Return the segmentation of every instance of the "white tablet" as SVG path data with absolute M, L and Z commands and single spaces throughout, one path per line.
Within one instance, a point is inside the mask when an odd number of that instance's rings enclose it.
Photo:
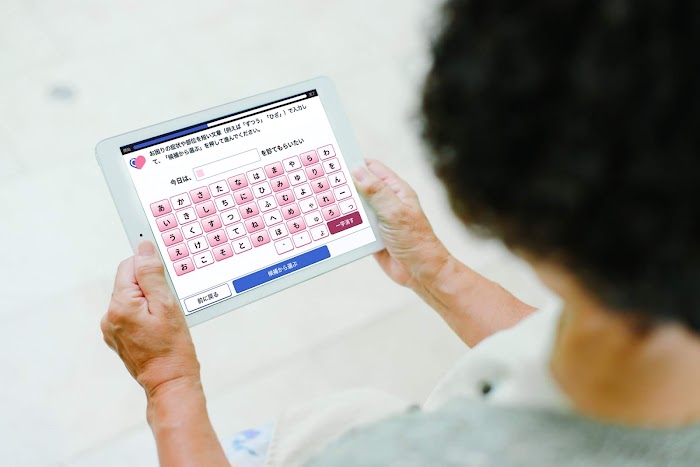
M 143 239 L 153 240 L 160 252 L 170 284 L 190 326 L 212 318 L 377 251 L 383 248 L 373 214 L 361 199 L 351 179 L 350 169 L 364 163 L 332 84 L 327 78 L 318 78 L 104 140 L 97 145 L 95 152 L 133 249 Z

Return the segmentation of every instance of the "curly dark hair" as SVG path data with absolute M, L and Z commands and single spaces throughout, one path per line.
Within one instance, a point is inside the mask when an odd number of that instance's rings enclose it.
M 424 137 L 432 148 L 435 171 L 446 185 L 455 212 L 466 223 L 502 239 L 509 246 L 564 265 L 595 295 L 613 309 L 659 320 L 675 320 L 700 332 L 700 105 L 700 3 L 695 1 L 641 0 L 544 0 L 533 2 L 514 0 L 452 0 L 445 5 L 444 25 L 433 47 L 433 64 L 426 81 L 423 95 Z

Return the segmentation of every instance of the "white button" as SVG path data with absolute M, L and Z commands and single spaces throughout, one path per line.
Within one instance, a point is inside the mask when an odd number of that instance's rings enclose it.
M 301 199 L 312 195 L 313 193 L 309 184 L 305 182 L 305 184 L 297 186 L 293 188 L 294 193 L 297 199 Z
M 310 229 L 311 234 L 313 239 L 315 240 L 319 240 L 322 238 L 328 237 L 329 233 L 325 225 L 321 225 Z
M 286 238 L 275 243 L 275 247 L 278 254 L 283 254 L 292 250 L 293 248 L 292 242 L 290 238 Z
M 209 185 L 210 192 L 213 197 L 224 195 L 230 191 L 228 184 L 223 180 Z
M 197 268 L 202 268 L 213 264 L 214 260 L 212 255 L 210 251 L 204 251 L 193 255 Z
M 317 211 L 316 211 L 309 214 L 305 215 L 305 219 L 307 227 L 308 226 L 313 226 L 318 224 L 322 222 L 322 218 L 321 214 Z
M 300 233 L 293 236 L 293 240 L 296 247 L 300 247 L 308 244 L 312 241 L 308 232 L 305 231 Z
M 346 200 L 339 203 L 338 205 L 342 213 L 345 214 L 356 210 L 357 206 L 353 198 Z
M 244 237 L 236 240 L 232 243 L 235 253 L 240 254 L 249 251 L 252 247 L 251 243 L 248 237 Z
M 283 161 L 283 165 L 286 171 L 289 172 L 296 169 L 300 169 L 302 167 L 299 159 L 297 156 L 293 156 Z
M 351 192 L 348 186 L 344 185 L 345 186 L 338 187 L 333 189 L 334 194 L 336 200 L 342 200 L 347 198 L 351 196 Z
M 176 211 L 176 216 L 178 221 L 181 225 L 193 221 L 197 219 L 196 213 L 192 207 L 190 207 L 177 212 Z
M 268 196 L 258 200 L 258 202 L 259 208 L 261 212 L 265 212 L 275 208 L 278 206 L 274 196 Z
M 191 205 L 191 201 L 187 193 L 183 193 L 183 194 L 175 196 L 170 198 L 170 202 L 173 209 L 177 210 Z
M 275 210 L 264 214 L 263 217 L 266 225 L 268 226 L 272 226 L 282 222 L 283 218 L 279 210 Z
M 329 182 L 332 187 L 335 187 L 346 183 L 346 179 L 343 173 L 341 172 L 340 172 L 328 177 Z
M 239 223 L 230 226 L 226 228 L 226 232 L 229 238 L 229 239 L 233 240 L 242 236 L 246 234 L 245 228 L 243 223 Z
M 263 180 L 266 178 L 264 174 L 264 172 L 262 168 L 257 169 L 249 171 L 246 175 L 251 185 L 252 184 Z
M 299 203 L 301 211 L 304 213 L 308 213 L 314 210 L 318 209 L 318 205 L 315 199 L 316 198 L 310 198 Z
M 268 182 L 267 183 L 266 181 L 252 186 L 252 190 L 256 198 L 260 198 L 270 194 L 272 191 L 270 186 Z
M 230 225 L 241 220 L 240 214 L 237 209 L 232 209 L 220 213 L 223 225 Z
M 203 232 L 201 225 L 197 222 L 186 224 L 186 225 L 182 226 L 183 235 L 186 239 L 190 239 L 202 234 Z
M 216 206 L 219 211 L 224 211 L 231 208 L 235 205 L 233 198 L 229 193 L 218 198 L 215 198 L 215 202 Z
M 328 174 L 337 171 L 341 169 L 341 168 L 340 164 L 337 159 L 329 159 L 331 160 L 327 160 L 322 163 L 324 171 Z
M 274 227 L 269 230 L 272 240 L 276 240 L 280 238 L 284 237 L 288 235 L 288 231 L 286 226 L 283 224 L 281 224 L 275 227 Z
M 199 237 L 191 240 L 187 242 L 189 250 L 193 254 L 197 253 L 208 248 L 208 245 L 204 238 L 205 237 Z
M 291 185 L 293 186 L 307 181 L 307 177 L 304 171 L 302 170 L 298 170 L 293 172 L 289 173 L 289 180 Z
M 188 298 L 184 300 L 185 307 L 188 312 L 191 312 L 200 308 L 211 304 L 230 297 L 233 296 L 227 284 L 223 284 L 217 287 Z

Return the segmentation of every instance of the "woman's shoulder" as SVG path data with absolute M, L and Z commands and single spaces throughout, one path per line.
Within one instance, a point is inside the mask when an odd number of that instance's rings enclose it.
M 679 466 L 700 465 L 700 426 L 669 430 L 633 428 L 601 423 L 569 413 L 539 408 L 494 406 L 463 398 L 451 401 L 438 410 L 431 412 L 415 410 L 368 427 L 351 431 L 337 442 L 328 446 L 309 466 L 332 465 L 336 466 L 351 465 L 375 466 L 384 465 L 418 466 L 427 465 L 497 465 L 501 466 L 556 465 L 590 466 L 595 465 L 675 465 Z

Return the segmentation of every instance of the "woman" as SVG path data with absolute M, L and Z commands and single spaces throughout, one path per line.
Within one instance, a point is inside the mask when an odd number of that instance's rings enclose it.
M 499 238 L 533 265 L 543 282 L 562 298 L 562 304 L 536 311 L 453 258 L 435 236 L 412 189 L 389 169 L 374 160 L 354 173 L 355 183 L 378 214 L 386 250 L 376 255 L 380 265 L 393 280 L 419 293 L 473 350 L 433 394 L 424 409 L 403 413 L 392 398 L 372 395 L 283 416 L 270 441 L 262 444 L 260 459 L 268 465 L 492 465 L 696 465 L 700 464 L 700 321 L 699 174 L 700 125 L 700 9 L 693 1 L 535 1 L 452 0 L 446 6 L 444 27 L 433 49 L 433 64 L 424 90 L 425 137 L 432 147 L 435 170 L 446 186 L 456 214 L 467 224 Z M 152 245 L 146 243 L 119 267 L 112 303 L 101 325 L 108 344 L 117 351 L 148 396 L 148 417 L 163 465 L 229 465 L 209 422 L 194 349 L 183 317 L 163 278 L 163 270 Z M 368 414 L 348 420 L 347 412 Z

